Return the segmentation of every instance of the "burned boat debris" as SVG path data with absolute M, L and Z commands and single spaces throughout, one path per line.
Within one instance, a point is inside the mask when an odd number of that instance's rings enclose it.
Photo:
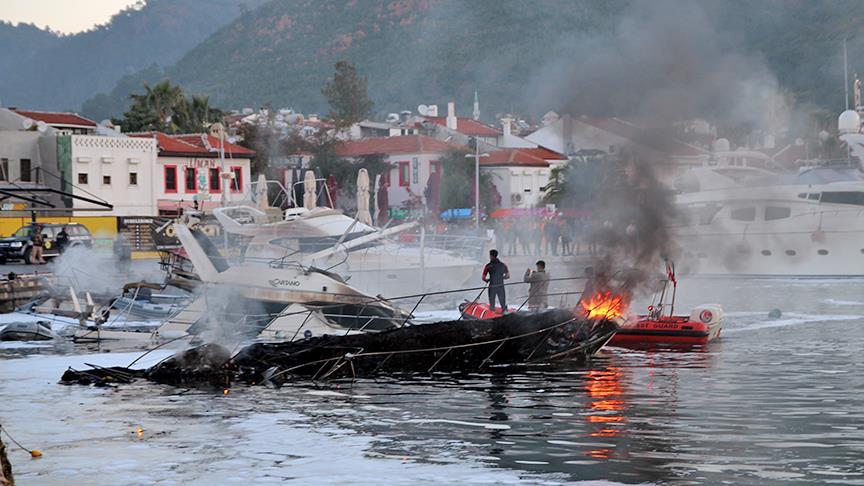
M 131 377 L 142 376 L 159 383 L 181 386 L 229 387 L 234 383 L 258 384 L 268 382 L 278 384 L 292 378 L 323 380 L 369 377 L 381 374 L 449 372 L 474 372 L 501 365 L 519 365 L 569 360 L 583 362 L 589 359 L 613 337 L 619 325 L 613 320 L 581 318 L 568 311 L 552 310 L 541 313 L 513 313 L 494 319 L 469 321 L 459 320 L 405 327 L 374 333 L 321 336 L 300 341 L 277 343 L 255 343 L 245 347 L 232 357 L 226 349 L 214 344 L 199 346 L 180 353 L 143 372 L 118 368 L 100 368 L 84 371 L 68 370 L 63 377 L 61 383 L 100 384 L 118 383 Z

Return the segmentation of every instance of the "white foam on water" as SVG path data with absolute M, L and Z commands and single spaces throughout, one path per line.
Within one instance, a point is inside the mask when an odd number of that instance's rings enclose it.
M 829 299 L 823 299 L 822 302 L 828 304 L 832 305 L 849 306 L 864 306 L 864 302 L 856 301 L 851 301 L 828 298 Z
M 444 423 L 456 425 L 462 425 L 472 427 L 479 427 L 491 430 L 507 430 L 511 428 L 509 425 L 501 424 L 483 423 L 454 420 L 442 419 L 412 419 L 405 422 L 408 423 Z
M 724 328 L 723 333 L 725 334 L 784 327 L 824 322 L 841 321 L 858 321 L 864 319 L 863 315 L 816 315 L 792 313 L 786 313 L 783 318 L 773 320 L 769 320 L 748 324 L 742 327 L 730 327 Z
M 787 442 L 779 441 L 777 442 L 758 442 L 754 444 L 761 447 L 774 448 L 834 448 L 834 445 L 812 442 Z
M 44 348 L 52 348 L 53 346 L 50 341 L 5 341 L 0 343 L 0 349 L 21 349 Z

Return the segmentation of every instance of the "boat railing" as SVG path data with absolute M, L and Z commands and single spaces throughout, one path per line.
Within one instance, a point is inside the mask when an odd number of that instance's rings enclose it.
M 313 308 L 262 314 L 237 314 L 238 319 L 242 319 L 244 323 L 267 321 L 271 323 L 280 318 L 296 316 L 305 316 L 303 322 L 296 330 L 292 340 L 300 334 L 315 312 L 319 312 L 328 317 L 335 317 L 365 320 L 364 324 L 359 327 L 345 328 L 346 333 L 361 331 L 368 327 L 371 323 L 378 321 L 388 321 L 401 327 L 409 324 L 416 318 L 415 314 L 422 303 L 428 299 L 436 296 L 453 295 L 462 295 L 465 302 L 474 302 L 480 300 L 483 294 L 488 290 L 489 285 L 388 297 L 378 296 L 372 297 L 359 305 L 359 311 L 354 314 L 347 314 L 339 313 L 338 309 L 344 308 L 345 303 L 323 304 L 316 304 Z M 557 291 L 537 295 L 550 297 L 557 296 L 562 298 L 559 305 L 552 307 L 565 308 L 576 308 L 578 301 L 571 303 L 564 298 L 581 295 L 581 291 Z M 377 304 L 384 304 L 392 306 L 395 311 L 392 315 L 367 315 L 363 313 L 370 307 Z M 400 311 L 392 302 L 409 301 L 416 299 L 410 312 Z M 551 282 L 585 281 L 584 275 L 577 277 L 563 277 L 548 279 Z M 515 299 L 521 304 L 517 307 L 516 312 L 523 310 L 532 296 L 528 295 L 521 295 Z M 531 285 L 526 282 L 511 282 L 503 284 L 505 287 L 524 286 Z M 462 320 L 464 316 L 460 313 L 459 317 L 454 320 Z
M 411 248 L 418 248 L 425 247 L 449 252 L 461 255 L 475 257 L 483 253 L 489 241 L 486 237 L 465 235 L 451 235 L 431 233 L 426 233 L 422 235 L 416 232 L 404 234 L 396 239 L 400 245 Z

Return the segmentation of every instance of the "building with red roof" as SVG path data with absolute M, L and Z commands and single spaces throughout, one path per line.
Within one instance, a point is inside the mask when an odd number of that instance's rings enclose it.
M 559 116 L 552 113 L 545 115 L 546 125 L 524 138 L 529 141 L 563 154 L 573 155 L 583 150 L 598 150 L 608 153 L 616 153 L 626 147 L 631 147 L 656 157 L 668 160 L 681 165 L 689 165 L 701 162 L 709 154 L 708 150 L 682 141 L 667 133 L 662 133 L 645 128 L 628 121 L 612 117 L 573 116 L 567 115 Z
M 545 187 L 548 183 L 550 175 L 550 163 L 542 156 L 550 156 L 545 149 L 529 148 L 504 148 L 487 152 L 480 159 L 481 170 L 492 175 L 492 181 L 501 197 L 501 208 L 517 207 L 528 208 L 541 206 Z
M 40 122 L 67 134 L 94 134 L 98 123 L 73 113 L 59 112 L 47 112 L 41 111 L 23 110 L 16 108 L 10 108 L 10 110 L 36 123 Z
M 441 166 L 438 160 L 450 151 L 458 147 L 425 135 L 401 135 L 396 136 L 343 141 L 336 148 L 336 154 L 340 157 L 356 160 L 372 156 L 380 156 L 384 162 L 390 164 L 390 170 L 382 175 L 382 182 L 389 185 L 388 200 L 391 208 L 397 208 L 412 200 L 422 198 L 429 182 L 430 177 L 440 177 Z
M 222 145 L 218 138 L 208 134 L 189 134 L 171 135 L 160 132 L 131 133 L 129 137 L 153 139 L 158 147 L 158 154 L 153 175 L 153 182 L 157 211 L 161 215 L 178 215 L 182 207 L 196 207 L 204 209 L 220 206 L 223 201 L 228 202 L 248 199 L 250 193 L 251 173 L 251 161 L 255 155 L 255 151 L 227 141 L 224 144 L 224 173 L 220 156 Z

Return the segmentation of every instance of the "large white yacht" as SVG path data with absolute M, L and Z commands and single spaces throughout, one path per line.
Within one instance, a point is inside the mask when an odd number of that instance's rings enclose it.
M 683 269 L 691 273 L 721 275 L 796 276 L 864 276 L 864 175 L 857 167 L 835 166 L 805 168 L 794 174 L 772 174 L 756 169 L 719 167 L 696 169 L 690 175 L 703 182 L 713 181 L 714 187 L 678 195 L 675 200 L 680 220 L 673 230 L 682 255 Z
M 673 230 L 681 255 L 682 270 L 693 274 L 821 277 L 844 276 L 864 276 L 864 174 L 861 170 L 864 159 L 864 136 L 860 132 L 860 119 L 854 111 L 848 110 L 839 117 L 840 139 L 847 144 L 850 153 L 847 160 L 820 163 L 802 167 L 795 171 L 771 171 L 757 168 L 726 165 L 704 166 L 689 170 L 677 180 L 675 186 L 679 193 L 675 200 L 678 213 Z

